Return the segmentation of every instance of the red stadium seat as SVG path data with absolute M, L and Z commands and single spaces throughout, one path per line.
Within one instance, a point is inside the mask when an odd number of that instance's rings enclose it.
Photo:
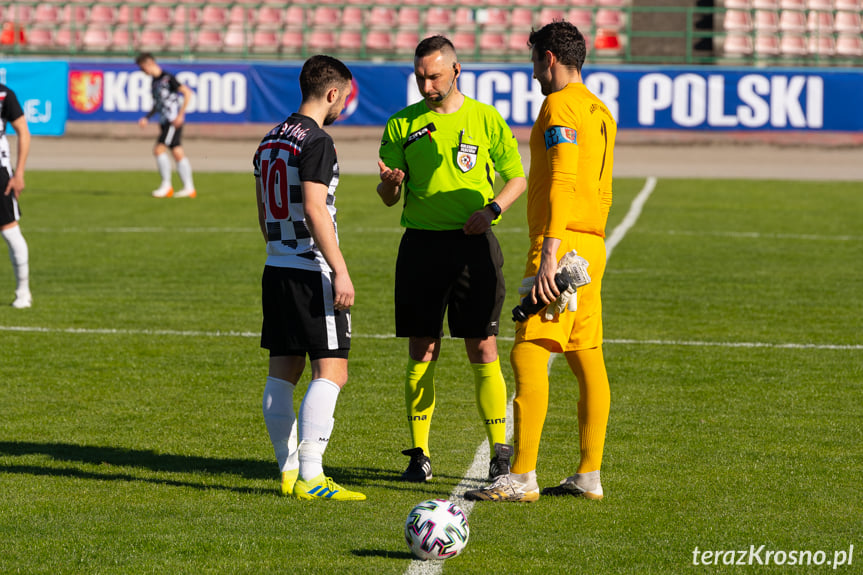
M 390 32 L 381 30 L 373 30 L 368 32 L 365 42 L 366 47 L 369 51 L 376 52 L 387 52 L 393 50 L 393 40 Z
M 522 54 L 528 57 L 529 53 L 528 39 L 529 41 L 529 32 L 522 32 L 512 31 L 507 40 L 507 52 L 511 54 Z
M 172 8 L 161 4 L 150 4 L 146 9 L 144 16 L 144 22 L 147 26 L 154 27 L 167 27 L 173 22 L 174 16 Z
M 511 13 L 511 21 L 513 29 L 522 29 L 528 31 L 532 28 L 534 21 L 534 13 L 532 10 L 524 8 L 514 8 Z
M 780 41 L 780 52 L 785 56 L 804 56 L 808 53 L 805 36 L 801 34 L 784 34 Z
M 863 10 L 863 6 L 861 6 L 861 0 L 835 0 L 834 6 L 836 10 L 845 11 L 856 11 Z
M 319 6 L 314 9 L 311 25 L 323 28 L 326 27 L 335 27 L 338 23 L 340 19 L 339 10 L 331 6 Z
M 723 22 L 724 29 L 728 31 L 747 32 L 752 29 L 752 23 L 750 13 L 746 11 L 732 10 L 728 10 L 725 14 Z
M 581 30 L 585 30 L 590 29 L 593 25 L 593 12 L 590 10 L 582 8 L 575 8 L 568 11 L 567 16 L 567 20 Z
M 619 10 L 607 9 L 600 9 L 596 11 L 595 20 L 595 27 L 615 30 L 619 30 L 623 28 L 625 23 L 625 16 L 623 12 Z
M 832 33 L 834 29 L 834 20 L 832 12 L 820 11 L 811 11 L 808 13 L 807 24 L 807 29 L 811 32 L 817 33 L 822 35 Z
M 414 29 L 418 27 L 420 22 L 420 13 L 419 8 L 407 6 L 399 9 L 398 13 L 397 22 L 399 28 L 405 28 Z
M 308 15 L 302 6 L 294 5 L 290 5 L 285 10 L 283 16 L 283 21 L 285 26 L 291 28 L 303 28 L 312 15 Z
M 54 47 L 53 32 L 53 28 L 44 27 L 36 27 L 28 30 L 26 39 L 27 41 L 27 46 L 31 49 L 49 49 Z
M 751 8 L 751 0 L 726 0 L 724 4 L 727 9 L 748 10 Z
M 56 25 L 64 20 L 61 14 L 60 6 L 52 3 L 41 3 L 36 6 L 32 13 L 32 22 L 37 25 Z M 27 21 L 16 15 L 13 20 L 19 23 L 24 23 Z
M 365 8 L 358 6 L 349 6 L 344 7 L 341 11 L 339 25 L 340 29 L 349 29 L 353 30 L 362 28 L 365 15 Z
M 144 8 L 140 6 L 133 6 L 126 4 L 122 4 L 117 8 L 116 22 L 119 24 L 130 24 L 140 25 L 144 23 Z
M 71 51 L 76 51 L 80 49 L 82 45 L 83 34 L 81 30 L 64 27 L 59 29 L 58 29 L 54 35 L 54 42 L 56 46 Z
M 167 34 L 164 28 L 144 28 L 141 32 L 138 38 L 138 45 L 141 50 L 146 51 L 155 52 L 163 50 L 167 44 Z
M 863 38 L 859 35 L 851 35 L 841 34 L 837 36 L 836 43 L 836 54 L 840 56 L 849 57 L 858 57 L 863 56 Z
M 387 6 L 374 6 L 367 13 L 365 20 L 366 25 L 373 28 L 380 28 L 393 29 L 396 25 L 398 21 L 398 13 L 394 8 Z
M 476 16 L 476 20 L 484 30 L 498 30 L 508 28 L 510 24 L 510 11 L 499 8 L 489 8 L 484 10 L 477 10 Z
M 68 4 L 61 10 L 61 17 L 63 21 L 77 25 L 83 26 L 87 22 L 89 13 L 89 5 L 75 3 L 73 4 Z
M 82 40 L 83 49 L 89 51 L 106 51 L 111 47 L 112 41 L 112 35 L 109 27 L 102 25 L 92 25 L 86 29 L 83 35 Z
M 753 46 L 751 37 L 747 34 L 732 34 L 727 35 L 724 39 L 723 44 L 723 51 L 724 55 L 732 57 L 747 56 L 753 54 Z
M 217 29 L 204 29 L 197 32 L 194 39 L 194 50 L 198 52 L 221 52 L 224 46 L 224 38 L 222 32 Z
M 560 20 L 565 19 L 566 14 L 564 10 L 557 8 L 544 8 L 540 10 L 538 18 L 540 26 L 550 23 L 555 20 Z
M 776 32 L 779 28 L 779 13 L 775 11 L 761 10 L 756 10 L 753 24 L 756 31 L 764 33 L 767 32 Z
M 465 30 L 475 28 L 478 22 L 475 21 L 475 11 L 473 8 L 465 7 L 458 7 L 453 13 L 453 23 L 455 27 Z
M 432 7 L 425 13 L 425 22 L 426 26 L 447 26 L 451 25 L 453 17 L 452 11 L 448 8 L 436 7 Z
M 802 11 L 806 9 L 806 4 L 805 0 L 780 0 L 780 8 L 784 10 L 795 10 Z
M 418 45 L 419 41 L 418 33 L 416 31 L 406 30 L 400 30 L 396 32 L 394 42 L 394 48 L 396 52 L 404 54 L 413 54 L 417 45 Z
M 115 26 L 112 32 L 110 49 L 115 52 L 133 52 L 135 47 L 134 34 L 127 27 L 119 26 Z
M 91 8 L 88 17 L 89 22 L 93 24 L 113 24 L 116 19 L 116 11 L 115 6 L 106 4 L 96 3 Z
M 780 30 L 787 32 L 802 32 L 806 30 L 807 23 L 805 13 L 796 11 L 784 10 L 780 13 L 779 26 Z
M 254 53 L 276 53 L 279 48 L 279 39 L 276 31 L 269 29 L 257 29 L 252 35 L 250 46 L 250 51 Z
M 754 48 L 754 52 L 759 56 L 777 56 L 780 52 L 779 38 L 774 34 L 758 34 L 755 39 Z
M 809 37 L 807 49 L 810 54 L 822 56 L 833 56 L 836 52 L 836 47 L 834 39 L 832 35 L 813 35 Z
M 620 52 L 623 48 L 620 36 L 616 31 L 599 29 L 597 31 L 593 46 L 596 51 L 606 54 L 615 54 Z
M 293 30 L 285 30 L 278 39 L 280 52 L 284 54 L 299 54 L 302 52 L 304 45 L 304 36 L 301 31 Z
M 861 24 L 861 15 L 855 12 L 840 11 L 836 13 L 834 25 L 835 30 L 840 33 L 860 33 L 861 29 L 863 29 L 863 24 Z
M 235 24 L 228 27 L 225 31 L 223 38 L 223 51 L 230 52 L 243 52 L 247 50 L 247 35 L 243 26 Z
M 210 26 L 215 27 L 220 26 L 224 26 L 228 23 L 229 15 L 227 10 L 224 6 L 211 4 L 205 4 L 201 10 L 201 23 L 206 26 Z
M 336 41 L 334 33 L 328 29 L 320 29 L 316 30 L 312 30 L 308 36 L 308 46 L 315 50 L 333 50 L 336 46 Z
M 337 46 L 340 51 L 345 51 L 358 52 L 362 49 L 363 45 L 362 33 L 357 30 L 344 30 L 339 34 Z
M 253 11 L 254 17 L 254 21 L 258 28 L 266 28 L 270 29 L 280 27 L 282 23 L 282 10 L 276 6 L 262 5 Z M 299 11 L 301 18 L 302 12 L 301 7 Z M 298 8 L 300 7 L 294 6 L 292 8 Z
M 455 47 L 457 52 L 462 51 L 466 51 L 471 52 L 475 50 L 476 46 L 476 34 L 473 32 L 456 32 L 451 39 Z
M 484 32 L 480 35 L 479 46 L 480 52 L 490 55 L 502 55 L 506 52 L 507 46 L 506 39 L 503 33 L 495 32 Z

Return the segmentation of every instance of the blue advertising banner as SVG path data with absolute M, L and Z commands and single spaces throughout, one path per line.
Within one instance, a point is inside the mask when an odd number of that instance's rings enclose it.
M 683 68 L 619 67 L 615 68 L 589 68 L 584 77 L 585 84 L 603 100 L 618 120 L 620 129 L 733 130 L 802 130 L 863 131 L 863 109 L 855 104 L 863 88 L 863 72 L 825 69 L 776 69 L 693 67 Z M 531 126 L 544 99 L 529 67 L 501 65 L 464 65 L 458 81 L 462 93 L 494 106 L 511 126 Z M 350 64 L 354 79 L 354 90 L 341 122 L 345 125 L 383 125 L 391 114 L 420 98 L 411 66 L 402 64 L 383 65 Z M 250 84 L 251 122 L 278 122 L 299 105 L 298 78 L 300 67 L 296 66 L 252 66 Z
M 772 131 L 776 130 L 863 131 L 863 108 L 856 104 L 863 89 L 863 70 L 830 69 L 686 67 L 620 67 L 587 67 L 584 80 L 589 89 L 599 96 L 618 120 L 619 129 Z M 278 123 L 299 107 L 301 99 L 298 82 L 302 62 L 233 64 L 167 62 L 162 65 L 195 93 L 188 110 L 188 122 L 231 122 Z M 72 62 L 68 71 L 68 119 L 82 121 L 135 121 L 151 109 L 150 79 L 133 64 Z M 458 80 L 462 93 L 495 106 L 510 126 L 530 126 L 536 118 L 544 98 L 529 66 L 501 64 L 465 64 Z M 383 125 L 391 114 L 420 99 L 411 64 L 350 63 L 355 85 L 340 123 L 344 125 Z
M 339 122 L 343 125 L 384 125 L 389 116 L 405 105 L 407 78 L 413 79 L 413 70 L 411 66 L 383 64 L 349 63 L 354 78 L 351 94 Z M 276 124 L 298 109 L 301 102 L 299 83 L 301 64 L 288 65 L 252 65 L 250 72 L 249 83 L 250 121 Z
M 153 103 L 151 91 L 152 78 L 143 73 L 135 64 L 121 64 L 105 62 L 71 62 L 68 68 L 68 91 L 69 121 L 136 121 L 151 110 Z M 248 90 L 247 84 L 249 65 L 197 64 L 160 63 L 164 70 L 175 75 L 179 81 L 191 89 L 193 97 L 186 110 L 187 122 L 240 123 L 249 121 Z
M 26 62 L 0 62 L 0 83 L 5 84 L 15 92 L 25 114 L 31 134 L 57 136 L 64 135 L 67 115 L 66 95 L 67 91 L 66 81 L 69 63 L 54 61 L 28 61 Z M 9 124 L 7 128 L 10 134 L 15 132 Z

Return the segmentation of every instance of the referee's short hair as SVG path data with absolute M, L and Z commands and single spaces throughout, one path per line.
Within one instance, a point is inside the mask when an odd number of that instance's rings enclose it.
M 311 57 L 304 63 L 299 79 L 303 102 L 314 99 L 324 97 L 329 89 L 334 86 L 340 87 L 346 83 L 350 83 L 352 79 L 352 74 L 346 65 L 336 58 L 325 55 L 316 55 Z
M 529 37 L 528 43 L 531 48 L 537 50 L 539 56 L 546 51 L 550 51 L 564 66 L 576 68 L 580 73 L 586 57 L 586 43 L 583 35 L 572 23 L 564 21 L 554 21 L 537 30 L 532 30 Z
M 416 46 L 414 58 L 419 59 L 436 52 L 451 54 L 454 59 L 456 54 L 454 46 L 449 39 L 442 35 L 434 35 L 424 39 Z

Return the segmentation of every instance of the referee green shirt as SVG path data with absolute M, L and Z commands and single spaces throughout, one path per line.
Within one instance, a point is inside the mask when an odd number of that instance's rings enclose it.
M 505 181 L 525 176 L 517 143 L 511 130 L 494 107 L 466 97 L 457 113 L 441 114 L 431 110 L 421 101 L 407 107 L 388 119 L 378 155 L 388 168 L 404 170 L 406 176 L 403 185 L 404 205 L 400 224 L 407 228 L 430 230 L 446 230 L 461 229 L 471 214 L 486 205 L 494 196 L 495 170 Z

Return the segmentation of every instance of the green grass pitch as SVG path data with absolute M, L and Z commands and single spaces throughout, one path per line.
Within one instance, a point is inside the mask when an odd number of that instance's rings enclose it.
M 260 275 L 265 253 L 256 220 L 251 174 L 197 174 L 198 199 L 157 201 L 149 197 L 154 173 L 29 172 L 21 226 L 30 245 L 33 309 L 0 308 L 0 573 L 191 573 L 404 573 L 412 564 L 401 532 L 409 508 L 425 498 L 446 497 L 463 478 L 484 435 L 474 406 L 472 381 L 461 341 L 445 339 L 438 375 L 438 403 L 431 435 L 435 480 L 422 486 L 396 480 L 408 460 L 398 452 L 408 446 L 402 385 L 407 343 L 393 338 L 393 271 L 399 236 L 399 208 L 385 208 L 375 194 L 376 176 L 344 176 L 338 192 L 340 237 L 356 290 L 349 383 L 341 395 L 324 468 L 338 481 L 369 496 L 361 503 L 301 502 L 277 496 L 277 471 L 260 411 L 267 356 L 258 346 Z M 470 515 L 471 539 L 463 555 L 443 563 L 444 573 L 563 573 L 624 574 L 712 572 L 736 568 L 693 566 L 693 550 L 822 550 L 828 560 L 854 544 L 853 562 L 835 572 L 858 572 L 863 560 L 863 237 L 860 183 L 660 180 L 636 224 L 612 253 L 604 283 L 605 352 L 613 393 L 603 469 L 604 501 L 542 498 L 535 504 L 477 504 Z M 576 386 L 563 361 L 552 364 L 551 403 L 537 469 L 541 486 L 573 473 L 577 459 Z M 523 197 L 498 226 L 508 287 L 500 348 L 510 394 L 514 388 L 508 356 L 513 330 L 509 317 L 524 266 L 527 241 Z M 645 180 L 619 179 L 608 230 L 620 223 Z M 14 284 L 8 261 L 0 266 L 0 297 L 11 302 Z M 747 573 L 782 571 L 782 567 L 755 565 Z M 823 566 L 791 570 L 799 573 L 831 570 Z

